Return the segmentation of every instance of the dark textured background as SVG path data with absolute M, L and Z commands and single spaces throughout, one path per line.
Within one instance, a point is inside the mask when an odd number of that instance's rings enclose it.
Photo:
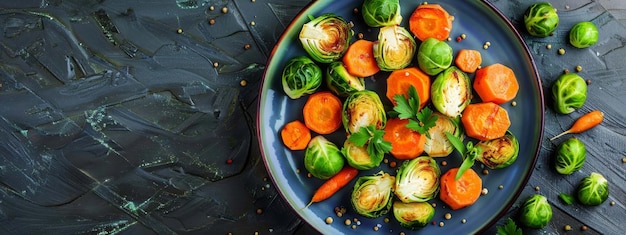
M 4 34 L 0 39 L 0 233 L 5 234 L 223 234 L 230 232 L 237 234 L 306 234 L 315 232 L 290 209 L 275 190 L 261 159 L 255 132 L 256 100 L 266 59 L 283 30 L 308 1 L 236 0 L 169 0 L 147 1 L 77 0 L 0 0 L 0 21 Z M 561 24 L 554 37 L 534 38 L 521 31 L 538 64 L 546 98 L 544 141 L 534 173 L 519 199 L 504 218 L 515 217 L 520 201 L 531 194 L 540 193 L 548 197 L 554 209 L 553 221 L 543 230 L 525 230 L 525 234 L 562 234 L 564 225 L 571 225 L 575 234 L 583 224 L 589 227 L 585 234 L 619 234 L 626 223 L 626 164 L 621 161 L 626 155 L 626 115 L 623 104 L 626 99 L 626 9 L 626 3 L 617 0 L 589 1 L 552 1 L 559 13 Z M 566 177 L 558 175 L 551 167 L 552 152 L 562 139 L 551 142 L 547 138 L 567 129 L 576 117 L 592 109 L 601 109 L 606 115 L 603 125 L 577 136 L 587 144 L 589 159 L 582 170 Z M 551 109 L 549 86 L 564 69 L 574 70 L 575 65 L 583 65 L 582 76 L 591 81 L 588 101 L 582 109 L 570 115 L 557 115 Z M 563 204 L 556 196 L 562 192 L 571 192 L 579 180 L 592 171 L 599 171 L 609 179 L 611 197 L 597 208 Z M 589 49 L 577 50 L 564 43 L 569 27 L 582 19 L 592 21 L 600 28 L 600 42 Z M 523 11 L 532 1 L 492 0 L 494 4 L 520 29 Z M 566 55 L 557 55 L 556 47 L 567 50 Z M 495 225 L 486 233 L 495 234 Z M 553 50 L 545 49 L 549 42 Z

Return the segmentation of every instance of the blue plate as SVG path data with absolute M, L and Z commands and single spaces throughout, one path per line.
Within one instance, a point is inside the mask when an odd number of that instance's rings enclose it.
M 486 175 L 480 173 L 484 167 L 479 162 L 473 166 L 483 180 L 483 187 L 488 189 L 489 193 L 480 197 L 474 205 L 453 212 L 438 199 L 431 200 L 436 206 L 436 214 L 433 219 L 433 225 L 428 225 L 419 231 L 425 234 L 472 234 L 485 230 L 502 216 L 516 200 L 531 174 L 537 158 L 542 137 L 544 104 L 541 82 L 529 50 L 512 24 L 492 5 L 485 1 L 428 1 L 441 4 L 454 18 L 450 44 L 455 52 L 462 48 L 481 50 L 484 66 L 495 63 L 501 63 L 513 69 L 519 82 L 520 90 L 515 100 L 516 106 L 506 103 L 502 105 L 509 113 L 512 124 L 510 129 L 518 138 L 521 147 L 517 161 L 509 167 L 498 170 L 492 170 Z M 354 13 L 355 8 L 360 8 L 361 0 L 315 1 L 305 8 L 288 27 L 275 47 L 267 65 L 260 94 L 257 122 L 261 150 L 266 167 L 278 190 L 302 219 L 324 234 L 348 233 L 373 234 L 390 231 L 395 234 L 411 231 L 401 227 L 391 213 L 376 219 L 367 219 L 357 214 L 351 207 L 350 195 L 354 181 L 349 184 L 329 199 L 305 208 L 314 192 L 324 181 L 308 177 L 303 163 L 304 151 L 291 151 L 282 144 L 279 133 L 284 124 L 297 119 L 303 120 L 301 109 L 307 97 L 293 100 L 286 96 L 281 87 L 281 72 L 287 60 L 298 55 L 306 55 L 297 37 L 303 24 L 309 21 L 308 15 L 317 16 L 323 13 L 333 12 L 354 23 L 354 33 L 363 33 L 365 39 L 375 41 L 378 29 L 366 27 L 359 13 Z M 380 72 L 373 78 L 366 79 L 366 89 L 376 90 L 389 108 L 391 103 L 384 98 L 385 80 L 388 73 Z M 410 15 L 420 2 L 416 1 L 401 1 L 403 20 L 402 26 L 406 26 Z M 447 166 L 441 166 L 442 173 L 453 167 L 458 167 L 462 161 L 456 152 L 448 157 L 435 159 L 440 163 L 446 160 Z M 341 147 L 345 138 L 344 129 L 326 136 L 337 145 Z M 390 168 L 384 163 L 379 168 L 360 172 L 360 176 L 373 174 L 381 170 L 395 175 L 395 168 Z M 344 224 L 345 219 L 359 219 L 360 223 L 355 229 Z M 336 207 L 347 209 L 340 219 L 335 212 Z M 458 43 L 455 38 L 464 33 L 466 38 Z M 330 224 L 324 223 L 327 217 L 333 218 L 334 222 Z M 444 213 L 451 213 L 452 219 L 444 219 Z M 491 46 L 485 50 L 483 44 L 490 41 Z M 446 224 L 442 227 L 438 226 L 441 221 Z M 394 161 L 393 157 L 388 156 L 389 161 Z M 377 233 L 373 227 L 379 227 Z

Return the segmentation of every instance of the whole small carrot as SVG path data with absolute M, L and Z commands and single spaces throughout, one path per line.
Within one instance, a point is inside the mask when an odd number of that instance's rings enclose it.
M 590 112 L 585 114 L 577 119 L 571 127 L 571 128 L 551 138 L 550 140 L 554 140 L 562 136 L 563 135 L 570 133 L 580 133 L 590 129 L 600 124 L 603 121 L 604 113 L 598 110 L 594 110 Z
M 311 200 L 305 208 L 316 202 L 320 202 L 329 198 L 339 190 L 349 183 L 353 179 L 358 175 L 358 170 L 350 166 L 345 166 L 342 170 L 322 184 L 316 191 L 313 196 Z

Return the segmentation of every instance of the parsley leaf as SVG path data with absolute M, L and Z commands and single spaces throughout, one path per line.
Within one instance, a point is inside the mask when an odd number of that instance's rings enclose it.
M 521 229 L 517 227 L 516 223 L 510 218 L 508 218 L 505 224 L 501 226 L 497 226 L 497 234 L 500 235 L 521 235 L 523 234 Z
M 387 153 L 391 150 L 391 143 L 383 139 L 384 131 L 376 129 L 374 125 L 372 125 L 365 127 L 361 127 L 358 132 L 352 133 L 347 139 L 357 146 L 362 147 L 367 144 L 366 150 L 370 156 L 378 156 Z
M 430 128 L 434 127 L 438 116 L 434 115 L 432 110 L 427 107 L 420 109 L 420 98 L 414 86 L 410 85 L 408 92 L 408 98 L 403 96 L 405 95 L 397 94 L 393 97 L 396 102 L 396 106 L 392 109 L 398 114 L 398 118 L 403 119 L 409 119 L 409 123 L 406 127 L 412 130 L 416 131 L 421 134 L 426 134 L 427 137 L 430 138 L 428 131 Z

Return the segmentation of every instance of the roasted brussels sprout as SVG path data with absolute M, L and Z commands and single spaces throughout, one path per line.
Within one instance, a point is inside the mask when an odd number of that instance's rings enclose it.
M 519 144 L 518 139 L 514 136 L 512 132 L 507 131 L 505 135 L 499 138 L 494 139 L 490 140 L 479 141 L 475 146 L 480 149 L 479 153 L 475 159 L 487 166 L 492 169 L 498 169 L 506 167 L 514 163 L 518 156 L 519 150 Z
M 608 198 L 609 194 L 608 182 L 605 177 L 600 174 L 596 172 L 592 172 L 589 176 L 586 177 L 581 180 L 577 190 L 577 197 L 580 202 L 585 205 L 592 206 L 596 206 L 601 204 Z
M 460 127 L 460 121 L 459 117 L 449 117 L 440 113 L 436 112 L 432 114 L 438 117 L 436 121 L 434 126 L 428 130 L 428 136 L 425 143 L 424 150 L 425 153 L 432 157 L 443 157 L 447 156 L 453 152 L 454 147 L 447 138 L 445 133 L 448 132 L 462 140 L 463 135 L 463 131 Z
M 343 125 L 349 135 L 359 131 L 361 127 L 365 127 L 373 125 L 379 130 L 384 128 L 387 120 L 387 116 L 380 98 L 376 92 L 369 90 L 364 90 L 360 91 L 357 91 L 348 96 L 343 106 L 342 115 L 342 119 Z
M 570 44 L 575 47 L 580 48 L 586 48 L 593 45 L 598 41 L 599 33 L 597 28 L 594 23 L 586 21 L 575 24 L 570 30 L 569 37 Z
M 395 194 L 401 201 L 406 203 L 413 202 L 422 202 L 427 201 L 435 197 L 439 190 L 440 168 L 433 158 L 426 156 L 421 156 L 409 161 L 405 161 L 398 169 L 395 181 Z
M 378 27 L 396 25 L 400 25 L 402 19 L 401 12 L 401 8 L 399 0 L 364 0 L 361 10 L 363 18 L 366 24 L 371 27 Z
M 571 113 L 577 109 L 581 108 L 584 104 L 586 100 L 587 96 L 587 85 L 584 79 L 577 74 L 573 73 L 566 73 L 561 75 L 555 82 L 552 86 L 552 95 L 554 102 L 554 107 L 557 112 L 561 114 L 567 114 Z
M 285 66 L 282 73 L 282 84 L 284 92 L 292 99 L 297 99 L 304 95 L 314 93 L 320 86 L 323 80 L 321 68 L 307 56 L 297 56 L 290 59 Z
M 540 37 L 546 37 L 552 34 L 556 29 L 559 24 L 559 18 L 557 14 L 556 10 L 550 3 L 546 2 L 539 2 L 534 4 L 533 4 L 525 11 L 524 16 L 524 23 L 527 30 L 530 35 Z
M 417 47 L 416 43 L 412 35 L 403 27 L 394 25 L 392 26 L 386 26 L 380 29 L 378 36 L 378 40 L 374 44 L 373 54 L 381 71 L 391 71 L 404 68 L 409 65 L 415 54 Z
M 304 165 L 307 170 L 315 177 L 321 179 L 328 179 L 340 171 L 343 167 L 345 163 L 345 160 L 343 155 L 337 146 L 321 135 L 319 135 L 312 138 L 305 150 Z
M 388 213 L 391 208 L 392 204 L 395 177 L 381 171 L 379 173 L 372 175 L 359 177 L 355 183 L 351 196 L 351 203 L 355 211 L 359 214 L 368 218 L 375 218 Z
M 528 227 L 536 229 L 540 229 L 544 227 L 549 223 L 552 218 L 552 210 L 551 206 L 548 201 L 545 197 L 539 194 L 535 194 L 526 199 L 522 206 L 520 214 L 520 222 L 524 225 Z
M 327 85 L 330 90 L 337 95 L 341 97 L 345 97 L 351 93 L 365 89 L 365 84 L 364 79 L 352 75 L 347 71 L 342 62 L 336 61 L 329 64 L 326 70 L 325 76 Z
M 299 37 L 303 47 L 313 60 L 323 63 L 329 63 L 339 59 L 345 52 L 349 46 L 349 45 L 353 32 L 348 23 L 342 17 L 332 13 L 327 13 L 311 19 L 308 23 L 304 24 L 300 32 Z
M 341 151 L 346 159 L 348 164 L 353 167 L 360 170 L 368 170 L 379 166 L 382 161 L 384 157 L 384 152 L 380 152 L 380 154 L 372 155 L 367 151 L 367 144 L 363 146 L 357 146 L 347 138 Z
M 431 99 L 436 110 L 445 115 L 451 117 L 456 117 L 460 115 L 470 102 L 472 93 L 470 80 L 467 74 L 462 71 L 455 66 L 451 66 L 436 77 L 431 87 Z
M 561 174 L 567 175 L 572 173 L 581 169 L 586 159 L 586 148 L 583 142 L 576 138 L 570 138 L 561 143 L 557 149 L 556 153 L 555 162 L 555 167 L 557 171 Z
M 399 222 L 402 227 L 413 230 L 419 229 L 427 225 L 431 221 L 434 216 L 435 212 L 435 208 L 431 204 L 427 202 L 421 202 L 407 203 L 395 201 L 392 207 L 394 218 Z
M 426 38 L 420 45 L 417 54 L 417 60 L 419 68 L 427 74 L 432 75 L 436 75 L 442 71 L 450 67 L 452 63 L 453 59 L 453 52 L 451 46 L 444 41 L 440 41 L 434 38 Z

